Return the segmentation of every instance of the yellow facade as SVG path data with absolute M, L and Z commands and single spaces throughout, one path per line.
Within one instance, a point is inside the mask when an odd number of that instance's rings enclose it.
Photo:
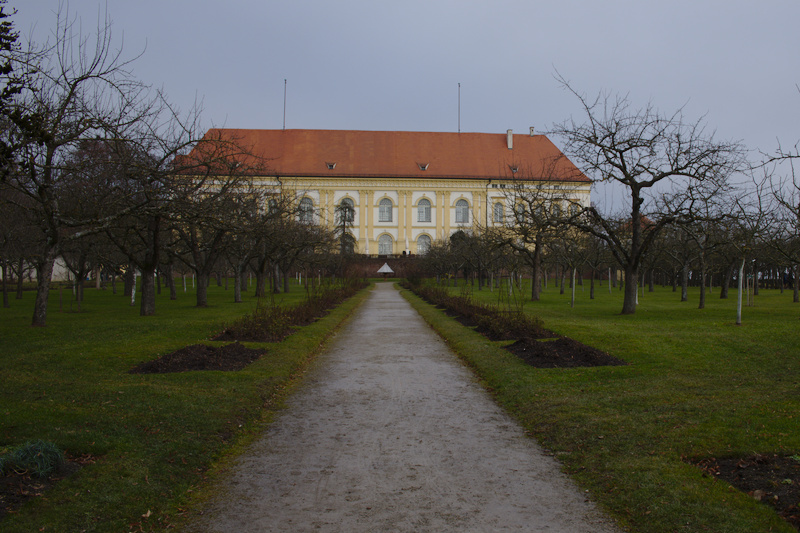
M 513 181 L 463 179 L 447 179 L 431 180 L 392 178 L 350 178 L 285 178 L 280 181 L 284 191 L 292 191 L 298 199 L 309 198 L 314 205 L 314 221 L 333 229 L 337 224 L 337 207 L 346 199 L 350 200 L 354 208 L 354 218 L 348 229 L 356 243 L 356 253 L 368 255 L 395 255 L 424 253 L 428 238 L 431 243 L 448 238 L 457 231 L 476 232 L 485 228 L 509 223 L 513 206 L 515 185 Z M 568 197 L 583 205 L 589 205 L 589 183 L 572 183 L 558 186 L 569 188 L 558 193 L 562 197 Z M 391 212 L 382 218 L 380 203 L 391 201 Z M 504 215 L 498 219 L 495 213 L 495 204 L 502 204 Z M 419 204 L 430 201 L 430 217 L 426 216 L 427 210 Z M 385 248 L 391 238 L 391 249 Z
M 322 224 L 332 229 L 337 226 L 337 207 L 348 201 L 355 215 L 347 228 L 355 244 L 355 252 L 368 255 L 422 254 L 426 247 L 459 231 L 474 232 L 513 220 L 512 211 L 518 202 L 513 195 L 522 186 L 552 202 L 588 204 L 591 181 L 545 136 L 536 134 L 532 128 L 529 134 L 514 134 L 510 129 L 504 134 L 474 133 L 330 130 L 269 130 L 231 129 L 209 130 L 207 138 L 240 146 L 249 159 L 264 162 L 254 181 L 298 200 L 301 219 Z

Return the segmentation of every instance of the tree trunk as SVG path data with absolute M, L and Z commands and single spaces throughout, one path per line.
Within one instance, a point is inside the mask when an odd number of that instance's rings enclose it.
M 735 264 L 732 263 L 729 267 L 725 276 L 723 280 L 720 293 L 720 299 L 728 299 L 729 294 L 729 290 L 735 268 Z
M 23 293 L 24 271 L 24 259 L 19 259 L 18 265 L 17 288 L 15 299 L 20 300 L 23 298 Z
M 134 280 L 135 272 L 135 268 L 131 265 L 129 265 L 124 277 L 124 285 L 123 292 L 126 296 L 130 296 Z
M 272 270 L 272 288 L 274 294 L 280 293 L 280 271 L 277 263 Z
M 571 308 L 574 308 L 575 301 L 576 283 L 576 272 L 577 268 L 573 267 L 572 269 L 571 280 Z
M 196 306 L 202 308 L 207 307 L 207 291 L 210 278 L 210 274 L 203 272 L 197 271 Z
M 140 316 L 151 316 L 155 314 L 155 300 L 156 294 L 155 267 L 141 268 L 142 285 L 141 290 L 142 290 L 140 308 Z
M 736 325 L 742 325 L 742 306 L 744 278 L 744 271 L 745 259 L 743 258 L 739 269 L 738 290 L 737 304 L 737 308 Z
M 595 270 L 593 267 L 590 271 L 590 299 L 594 299 L 595 295 Z
M 687 261 L 683 265 L 681 275 L 681 297 L 680 301 L 683 302 L 688 301 L 688 287 L 689 269 L 689 265 Z
M 623 303 L 622 314 L 635 314 L 638 289 L 638 269 L 636 266 L 626 265 L 625 270 L 624 296 Z
M 37 262 L 36 268 L 37 276 L 37 291 L 32 322 L 32 326 L 37 327 L 46 327 L 47 307 L 48 299 L 55 258 L 55 253 L 48 253 L 41 261 Z
M 166 265 L 164 269 L 168 287 L 170 292 L 170 300 L 177 300 L 177 291 L 174 276 L 174 268 L 171 263 Z
M 542 273 L 541 262 L 541 248 L 538 237 L 534 245 L 535 246 L 532 261 L 532 278 L 531 301 L 539 301 L 541 297 L 541 277 Z
M 759 289 L 758 262 L 754 260 L 753 265 L 753 296 L 759 296 Z
M 700 268 L 700 296 L 698 309 L 705 309 L 706 293 L 706 285 L 705 287 L 707 273 L 706 272 L 706 265 L 703 263 L 701 263 Z
M 266 274 L 265 269 L 259 268 L 256 272 L 256 285 L 254 295 L 258 298 L 265 296 L 266 292 Z
M 242 284 L 243 274 L 242 269 L 238 267 L 234 269 L 234 303 L 242 303 Z
M 4 258 L 2 261 L 2 282 L 3 304 L 3 308 L 9 308 L 10 306 L 8 295 L 8 290 L 7 286 L 8 282 L 8 266 L 7 262 Z
M 793 303 L 800 303 L 800 277 L 798 277 L 798 266 L 796 263 L 793 267 L 793 274 L 794 278 L 793 283 Z

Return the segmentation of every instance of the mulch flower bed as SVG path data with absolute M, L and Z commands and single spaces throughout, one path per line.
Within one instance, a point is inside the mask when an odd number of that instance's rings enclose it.
M 248 348 L 238 342 L 221 346 L 210 346 L 203 344 L 196 344 L 187 346 L 176 351 L 139 365 L 129 372 L 135 374 L 170 373 L 176 372 L 216 370 L 225 371 L 236 371 L 241 370 L 265 354 L 266 350 Z
M 513 353 L 527 364 L 539 368 L 565 368 L 626 365 L 627 363 L 603 351 L 583 344 L 567 337 L 561 337 L 551 340 L 543 340 L 527 339 L 519 340 L 505 348 Z
M 702 469 L 704 474 L 726 482 L 737 489 L 770 506 L 784 519 L 796 529 L 800 530 L 800 456 L 756 455 L 746 457 L 706 458 L 687 461 Z

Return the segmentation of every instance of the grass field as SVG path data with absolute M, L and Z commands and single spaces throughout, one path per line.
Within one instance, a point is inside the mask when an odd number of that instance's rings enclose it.
M 589 289 L 578 287 L 575 307 L 571 309 L 569 291 L 562 296 L 552 285 L 538 302 L 527 302 L 528 288 L 510 298 L 506 289 L 478 291 L 470 287 L 452 288 L 453 292 L 470 293 L 475 300 L 507 306 L 511 300 L 524 301 L 524 309 L 541 317 L 546 328 L 607 351 L 628 362 L 628 366 L 567 369 L 536 369 L 526 366 L 495 343 L 482 338 L 405 291 L 416 307 L 480 376 L 502 405 L 509 409 L 544 446 L 559 458 L 569 473 L 622 524 L 637 532 L 713 531 L 728 532 L 794 531 L 769 507 L 719 481 L 706 476 L 685 460 L 703 457 L 747 456 L 756 453 L 790 455 L 800 452 L 800 304 L 793 304 L 791 292 L 761 291 L 753 307 L 743 307 L 743 326 L 736 326 L 736 291 L 732 291 L 728 300 L 720 300 L 718 290 L 713 291 L 704 310 L 697 309 L 698 293 L 690 290 L 690 301 L 681 303 L 671 288 L 657 288 L 655 293 L 644 292 L 635 316 L 621 316 L 622 293 L 599 287 L 595 300 L 589 300 Z
M 33 439 L 52 441 L 73 457 L 82 456 L 88 464 L 16 513 L 7 516 L 0 524 L 2 532 L 59 531 L 161 531 L 171 524 L 194 487 L 200 483 L 210 465 L 262 427 L 269 417 L 269 407 L 279 404 L 283 393 L 332 332 L 351 312 L 364 296 L 363 292 L 327 316 L 277 344 L 263 344 L 269 353 L 241 372 L 195 372 L 138 376 L 127 372 L 137 364 L 194 343 L 205 342 L 225 325 L 253 310 L 257 301 L 248 293 L 243 304 L 234 304 L 232 291 L 212 286 L 209 291 L 209 308 L 197 309 L 193 294 L 180 292 L 178 301 L 169 301 L 167 293 L 158 297 L 155 316 L 140 318 L 138 306 L 131 308 L 129 297 L 87 288 L 81 313 L 71 312 L 70 291 L 52 290 L 47 328 L 30 328 L 34 292 L 26 292 L 22 301 L 11 299 L 11 309 L 0 308 L 0 452 Z M 277 298 L 287 305 L 306 297 L 302 287 Z
M 564 466 L 586 491 L 631 531 L 652 533 L 682 531 L 747 532 L 794 531 L 767 506 L 703 474 L 685 458 L 800 453 L 800 348 L 797 343 L 800 305 L 791 303 L 790 292 L 763 291 L 752 307 L 744 307 L 743 326 L 735 326 L 735 291 L 723 302 L 714 290 L 704 310 L 697 310 L 697 292 L 690 292 L 690 301 L 682 303 L 669 288 L 642 294 L 637 315 L 620 316 L 622 293 L 600 288 L 594 301 L 579 286 L 574 309 L 569 306 L 569 296 L 550 286 L 539 303 L 527 302 L 527 287 L 522 292 L 525 309 L 540 316 L 549 329 L 603 349 L 631 364 L 627 366 L 541 370 L 527 367 L 496 343 L 488 341 L 405 292 L 425 317 L 481 377 L 489 389 Z M 364 292 L 318 322 L 268 349 L 269 354 L 243 371 L 145 375 L 127 374 L 134 365 L 192 343 L 206 341 L 227 323 L 254 309 L 255 299 L 246 295 L 244 304 L 234 304 L 232 292 L 212 286 L 209 309 L 195 309 L 193 295 L 180 292 L 178 302 L 159 296 L 156 317 L 141 317 L 125 296 L 87 289 L 82 313 L 70 312 L 69 293 L 64 291 L 64 312 L 59 312 L 59 290 L 53 291 L 47 329 L 29 327 L 33 294 L 26 291 L 24 301 L 11 300 L 12 309 L 0 309 L 0 451 L 33 438 L 52 441 L 73 456 L 87 456 L 88 465 L 0 523 L 2 532 L 55 531 L 161 531 L 178 522 L 182 508 L 201 485 L 208 468 L 248 441 L 269 419 L 269 408 L 278 405 L 310 358 L 364 296 Z M 482 301 L 509 305 L 508 290 L 482 291 L 456 288 Z M 296 302 L 305 295 L 299 289 L 282 298 Z

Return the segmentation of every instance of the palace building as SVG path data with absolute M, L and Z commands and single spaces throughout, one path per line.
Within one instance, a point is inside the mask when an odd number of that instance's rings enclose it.
M 447 238 L 459 230 L 472 231 L 512 221 L 513 191 L 521 184 L 560 190 L 560 196 L 582 205 L 589 205 L 590 180 L 574 166 L 546 136 L 534 134 L 532 127 L 530 134 L 515 134 L 510 130 L 505 134 L 385 131 L 307 130 L 301 129 L 276 130 L 210 129 L 206 137 L 233 140 L 263 160 L 267 169 L 258 179 L 266 185 L 297 195 L 300 220 L 335 227 L 340 212 L 351 213 L 347 226 L 358 254 L 392 256 L 424 253 L 435 240 Z

